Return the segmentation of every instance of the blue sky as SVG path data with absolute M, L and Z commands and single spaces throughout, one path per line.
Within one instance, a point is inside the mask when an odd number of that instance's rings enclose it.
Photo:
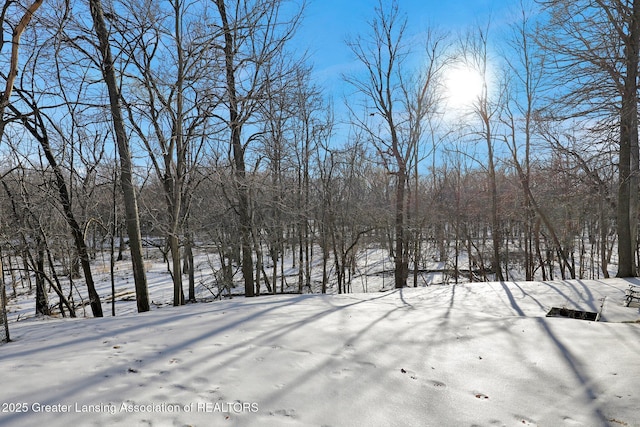
M 359 34 L 366 35 L 370 30 L 368 23 L 374 16 L 378 0 L 307 0 L 307 5 L 303 21 L 294 41 L 294 48 L 308 50 L 310 62 L 313 66 L 314 82 L 327 100 L 331 99 L 336 120 L 333 138 L 338 144 L 343 143 L 349 131 L 348 114 L 345 104 L 345 99 L 352 100 L 350 93 L 354 90 L 342 80 L 342 75 L 355 72 L 362 66 L 354 57 L 344 40 Z M 407 16 L 407 38 L 417 35 L 429 28 L 448 33 L 453 38 L 479 26 L 486 27 L 490 22 L 490 45 L 492 40 L 498 41 L 505 33 L 509 24 L 513 22 L 520 7 L 520 0 L 397 0 L 401 13 Z M 526 4 L 531 0 L 523 0 Z
M 296 38 L 301 48 L 308 48 L 318 84 L 322 86 L 330 86 L 325 88 L 336 100 L 341 96 L 339 88 L 340 73 L 347 70 L 354 57 L 345 43 L 345 39 L 356 34 L 366 34 L 368 30 L 367 22 L 373 17 L 378 0 L 308 0 L 304 18 Z M 501 0 L 398 0 L 400 9 L 408 18 L 408 36 L 418 33 L 429 27 L 436 28 L 456 34 L 464 31 L 470 27 L 478 24 L 485 25 L 491 19 L 492 28 L 499 27 L 509 14 L 510 9 L 517 5 L 517 1 Z

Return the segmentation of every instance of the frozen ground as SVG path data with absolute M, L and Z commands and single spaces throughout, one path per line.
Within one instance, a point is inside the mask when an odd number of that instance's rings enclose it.
M 640 310 L 622 306 L 627 279 L 595 281 L 478 283 L 331 296 L 309 295 L 266 296 L 154 309 L 148 313 L 96 319 L 28 319 L 10 324 L 13 341 L 0 347 L 0 426 L 294 426 L 640 426 L 640 322 Z M 553 306 L 603 312 L 601 322 L 544 317 Z M 151 298 L 162 288 L 158 277 Z

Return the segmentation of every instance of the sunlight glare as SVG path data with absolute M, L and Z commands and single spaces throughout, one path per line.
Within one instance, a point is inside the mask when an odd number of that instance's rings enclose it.
M 472 68 L 462 66 L 458 66 L 448 71 L 446 77 L 445 95 L 447 99 L 447 102 L 450 107 L 459 108 L 471 107 L 479 98 L 482 94 L 484 82 L 480 73 Z

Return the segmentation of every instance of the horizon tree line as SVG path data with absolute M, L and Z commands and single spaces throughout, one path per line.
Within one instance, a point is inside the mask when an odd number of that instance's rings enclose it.
M 367 31 L 346 41 L 360 67 L 342 77 L 353 90 L 341 121 L 314 80 L 308 58 L 295 53 L 293 43 L 304 11 L 283 0 L 223 1 L 59 0 L 48 3 L 5 1 L 2 10 L 2 76 L 6 84 L 0 104 L 3 266 L 12 283 L 34 284 L 39 298 L 37 311 L 47 315 L 46 288 L 57 292 L 60 311 L 75 315 L 76 280 L 86 284 L 93 316 L 103 316 L 100 296 L 95 291 L 91 263 L 109 243 L 112 260 L 130 254 L 139 312 L 150 309 L 142 244 L 154 244 L 163 252 L 174 284 L 173 305 L 195 300 L 194 254 L 204 246 L 215 246 L 222 281 L 231 287 L 240 276 L 245 295 L 309 290 L 349 292 L 368 248 L 384 249 L 392 260 L 394 287 L 419 286 L 420 277 L 435 261 L 449 282 L 487 280 L 535 279 L 608 277 L 610 264 L 616 263 L 621 278 L 638 274 L 638 170 L 637 75 L 640 5 L 635 1 L 544 1 L 519 7 L 517 18 L 502 37 L 490 26 L 472 28 L 460 38 L 430 29 L 416 36 L 408 33 L 408 18 L 397 1 L 378 1 Z M 447 105 L 444 83 L 448 67 L 463 64 L 481 75 L 484 87 L 472 104 L 454 114 Z M 322 282 L 313 283 L 312 266 L 321 259 Z M 286 258 L 296 272 L 293 288 L 287 281 Z

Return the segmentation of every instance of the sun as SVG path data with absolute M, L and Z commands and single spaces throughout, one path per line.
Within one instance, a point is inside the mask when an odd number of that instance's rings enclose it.
M 447 100 L 447 104 L 451 107 L 456 108 L 467 108 L 472 107 L 483 94 L 485 83 L 481 74 L 477 70 L 465 66 L 459 65 L 447 71 L 445 79 L 445 96 Z

